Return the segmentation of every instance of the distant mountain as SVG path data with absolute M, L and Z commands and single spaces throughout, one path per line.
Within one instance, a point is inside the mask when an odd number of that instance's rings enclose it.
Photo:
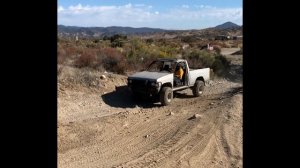
M 58 32 L 57 33 L 58 37 L 62 38 L 67 37 L 73 37 L 77 36 L 83 38 L 102 38 L 106 36 L 110 37 L 116 34 L 121 34 L 129 36 L 133 35 L 138 36 L 145 38 L 158 38 L 156 39 L 165 38 L 190 38 L 195 40 L 204 39 L 214 39 L 218 35 L 237 36 L 241 36 L 243 33 L 243 26 L 239 26 L 231 22 L 227 22 L 223 24 L 215 27 L 202 29 L 180 30 L 168 30 L 156 28 L 152 28 L 144 27 L 140 28 L 124 27 L 115 26 L 107 27 L 84 27 L 70 26 L 58 25 L 57 28 Z
M 72 36 L 76 35 L 86 37 L 96 37 L 111 36 L 116 34 L 133 35 L 135 34 L 138 35 L 153 33 L 164 32 L 169 31 L 167 30 L 156 28 L 152 28 L 144 27 L 140 28 L 124 27 L 115 26 L 107 27 L 84 27 L 70 26 L 58 25 L 57 29 L 59 37 L 60 36 Z
M 219 29 L 228 29 L 234 28 L 238 28 L 242 27 L 234 23 L 230 22 L 225 22 L 227 23 L 224 23 L 220 25 L 214 27 L 214 28 Z

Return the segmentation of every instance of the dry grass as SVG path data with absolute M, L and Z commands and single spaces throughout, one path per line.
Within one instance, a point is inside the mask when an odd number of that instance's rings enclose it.
M 101 72 L 98 72 L 100 71 L 89 68 L 81 68 L 81 69 L 68 66 L 59 66 L 60 72 L 58 75 L 58 83 L 62 84 L 65 86 L 72 86 L 77 85 L 87 87 L 96 87 L 100 86 L 100 78 Z

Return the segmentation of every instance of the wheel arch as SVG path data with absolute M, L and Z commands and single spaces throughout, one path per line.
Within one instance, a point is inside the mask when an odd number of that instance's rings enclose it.
M 197 80 L 203 81 L 205 87 L 205 84 L 206 86 L 204 78 L 201 76 L 196 78 L 195 82 L 195 84 Z
M 164 83 L 161 87 L 160 91 L 161 91 L 163 87 L 170 87 L 172 90 L 173 87 L 171 83 L 169 81 L 168 83 Z

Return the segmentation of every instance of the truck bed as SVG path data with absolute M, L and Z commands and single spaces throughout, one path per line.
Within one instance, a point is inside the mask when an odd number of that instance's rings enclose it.
M 190 85 L 194 85 L 194 84 L 196 80 L 196 78 L 200 77 L 199 76 L 203 77 L 204 81 L 210 80 L 210 68 L 204 68 L 202 69 L 190 69 L 189 77 L 190 81 Z

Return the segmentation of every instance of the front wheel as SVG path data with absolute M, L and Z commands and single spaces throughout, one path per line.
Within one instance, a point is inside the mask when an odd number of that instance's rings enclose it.
M 197 80 L 195 83 L 195 84 L 193 88 L 193 95 L 196 97 L 198 97 L 203 94 L 204 88 L 204 82 L 200 80 Z
M 170 104 L 172 99 L 173 99 L 173 92 L 171 88 L 169 87 L 166 87 L 162 88 L 160 95 L 160 100 L 161 104 L 165 106 Z

